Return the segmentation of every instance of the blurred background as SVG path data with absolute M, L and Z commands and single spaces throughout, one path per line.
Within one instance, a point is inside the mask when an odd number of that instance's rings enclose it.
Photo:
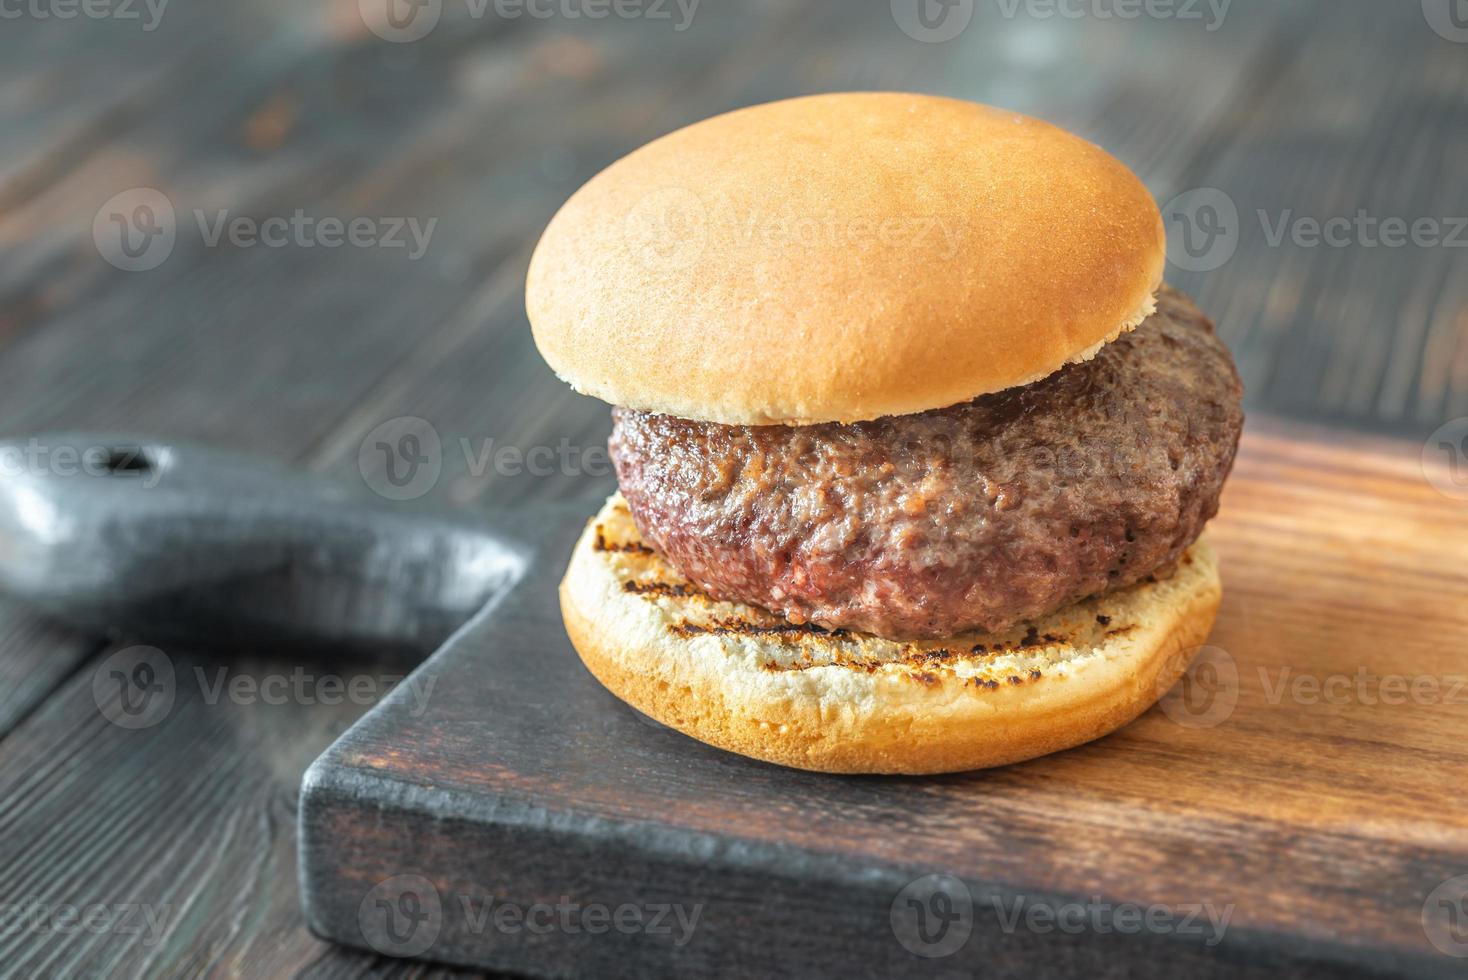
M 480 509 L 605 491 L 607 408 L 558 384 L 535 353 L 524 317 L 522 281 L 531 248 L 555 209 L 589 176 L 647 140 L 715 113 L 775 98 L 836 89 L 901 89 L 962 97 L 1041 116 L 1100 144 L 1138 172 L 1157 198 L 1170 229 L 1169 278 L 1215 318 L 1246 379 L 1251 424 L 1298 426 L 1401 444 L 1415 455 L 1446 431 L 1468 438 L 1468 4 L 1461 0 L 747 0 L 0 0 L 0 429 L 9 437 L 65 428 L 145 432 L 258 451 L 391 496 L 366 447 L 375 432 L 412 430 L 438 440 L 430 475 L 404 497 Z M 4 604 L 0 625 L 0 894 L 143 896 L 175 915 L 165 940 L 149 948 L 118 934 L 0 934 L 0 964 L 44 974 L 227 971 L 414 976 L 424 971 L 320 944 L 300 924 L 294 880 L 293 807 L 300 771 L 366 707 L 287 704 L 266 712 L 177 705 L 167 724 L 125 741 L 97 716 L 86 685 L 100 645 Z M 537 446 L 555 450 L 537 470 L 525 455 Z
M 369 423 L 408 413 L 433 421 L 447 440 L 464 433 L 521 446 L 564 435 L 588 445 L 605 422 L 603 409 L 554 385 L 528 343 L 519 288 L 530 248 L 559 203 L 601 167 L 653 137 L 716 112 L 780 97 L 839 89 L 906 89 L 974 99 L 1040 116 L 1096 141 L 1139 172 L 1168 214 L 1173 282 L 1196 297 L 1236 352 L 1255 412 L 1420 438 L 1468 410 L 1468 230 L 1452 220 L 1468 214 L 1468 15 L 1461 0 L 1295 0 L 918 0 L 811 3 L 645 0 L 384 0 L 102 3 L 109 16 L 58 16 L 67 0 L 18 0 L 2 34 L 4 149 L 0 151 L 0 417 L 10 433 L 64 426 L 143 428 L 317 460 L 354 446 Z M 299 215 L 316 224 L 274 246 L 230 234 L 225 221 L 255 226 Z M 366 219 L 365 244 L 318 247 L 324 220 Z M 161 194 L 172 236 L 147 236 L 147 188 Z M 127 272 L 117 236 L 125 229 L 146 254 Z M 436 492 L 459 499 L 489 492 L 457 483 L 452 468 Z M 1389 218 L 1408 227 L 1404 237 L 1382 233 Z M 408 221 L 428 236 L 418 248 Z

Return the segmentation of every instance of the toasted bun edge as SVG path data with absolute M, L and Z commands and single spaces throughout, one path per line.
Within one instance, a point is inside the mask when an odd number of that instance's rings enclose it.
M 1083 744 L 1124 726 L 1149 708 L 1178 681 L 1212 627 L 1222 595 L 1215 558 L 1205 541 L 1194 544 L 1170 576 L 1072 606 L 1034 624 L 1040 636 L 1056 629 L 1060 642 L 1041 649 L 927 660 L 938 643 L 898 644 L 871 637 L 839 639 L 814 633 L 788 634 L 679 632 L 680 623 L 728 623 L 745 609 L 751 622 L 766 623 L 768 615 L 733 604 L 677 595 L 654 598 L 628 591 L 627 582 L 683 582 L 656 555 L 597 550 L 616 496 L 582 535 L 559 591 L 567 633 L 586 667 L 612 694 L 657 721 L 721 749 L 784 766 L 835 773 L 932 774 L 1005 765 Z M 1114 627 L 1094 636 L 1076 626 L 1104 618 Z M 964 648 L 991 638 L 968 633 L 954 642 Z M 799 667 L 812 658 L 831 662 Z

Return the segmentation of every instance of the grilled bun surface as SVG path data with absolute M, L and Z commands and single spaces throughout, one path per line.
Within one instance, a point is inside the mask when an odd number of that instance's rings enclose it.
M 620 494 L 612 496 L 579 540 L 560 590 L 567 632 L 586 666 L 617 697 L 663 724 L 718 747 L 777 764 L 826 772 L 915 774 L 963 771 L 1020 761 L 1095 740 L 1127 723 L 1151 706 L 1175 683 L 1210 630 L 1221 598 L 1216 562 L 1206 543 L 1195 543 L 1170 572 L 1101 598 L 1083 601 L 1005 633 L 970 633 L 938 640 L 899 643 L 864 634 L 796 626 L 755 607 L 713 600 L 691 585 L 642 541 Z
M 613 164 L 580 189 L 554 217 L 531 259 L 526 304 L 538 347 L 551 367 L 577 390 L 628 408 L 726 424 L 850 422 L 941 408 L 1045 377 L 1071 361 L 1083 360 L 1150 314 L 1166 258 L 1163 224 L 1149 192 L 1127 168 L 1101 149 L 1052 125 L 1018 114 L 958 100 L 899 93 L 848 93 L 806 97 L 739 110 L 675 131 Z

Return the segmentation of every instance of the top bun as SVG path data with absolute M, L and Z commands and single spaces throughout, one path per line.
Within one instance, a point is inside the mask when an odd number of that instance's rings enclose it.
M 629 408 L 727 424 L 850 422 L 937 409 L 1040 379 L 1072 361 L 1082 360 L 1151 313 L 1166 259 L 1163 224 L 1149 192 L 1125 166 L 1096 146 L 1039 120 L 981 105 L 913 94 L 847 92 L 760 105 L 709 119 L 654 141 L 607 168 L 578 191 L 551 221 L 531 260 L 526 302 L 537 345 L 553 369 L 578 390 Z

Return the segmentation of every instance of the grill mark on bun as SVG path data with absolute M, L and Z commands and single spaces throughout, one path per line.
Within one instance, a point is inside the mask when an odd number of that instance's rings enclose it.
M 799 637 L 806 636 L 817 636 L 835 638 L 843 638 L 850 634 L 844 630 L 827 630 L 815 624 L 799 624 L 789 623 L 757 624 L 735 617 L 715 621 L 707 625 L 695 623 L 685 620 L 670 626 L 669 630 L 678 636 L 687 637 L 704 635 L 783 636 Z
M 902 676 L 929 686 L 942 684 L 947 677 L 955 677 L 954 668 L 961 662 L 972 657 L 967 652 L 946 647 L 928 649 L 910 645 L 895 657 L 851 656 L 833 649 L 832 659 L 814 663 L 807 652 L 805 660 L 785 663 L 769 659 L 760 665 L 764 671 L 772 673 L 800 672 L 820 667 L 832 666 L 869 673 L 895 668 L 903 671 Z M 732 617 L 706 625 L 684 621 L 668 626 L 669 631 L 682 638 L 701 636 L 750 636 L 795 644 L 818 638 L 839 639 L 852 636 L 847 630 L 828 630 L 813 624 L 755 624 Z M 1041 679 L 1043 672 L 1037 668 L 1029 668 L 1024 675 L 1014 675 L 1004 678 L 1009 684 L 1016 685 Z M 999 680 L 975 677 L 961 681 L 987 690 L 997 690 L 1002 684 Z
M 1080 629 L 1061 635 L 1031 627 L 1017 639 L 978 643 L 966 648 L 930 647 L 908 644 L 893 656 L 852 655 L 830 649 L 831 659 L 811 661 L 807 652 L 804 660 L 784 663 L 772 660 L 760 664 L 763 670 L 774 673 L 802 671 L 825 666 L 836 666 L 870 673 L 889 668 L 905 669 L 907 677 L 936 684 L 934 669 L 950 675 L 960 663 L 979 657 L 996 657 L 1059 645 L 1082 646 L 1095 639 Z M 815 624 L 780 622 L 758 623 L 735 615 L 702 623 L 687 619 L 667 625 L 668 632 L 683 639 L 705 636 L 757 638 L 800 648 L 824 640 L 850 640 L 859 644 L 864 635 L 841 629 L 828 629 Z M 711 599 L 688 586 L 658 581 L 647 583 L 623 582 L 623 590 L 633 594 Z M 979 677 L 964 679 L 964 683 L 990 690 L 998 688 L 1002 682 L 1016 685 L 1043 678 L 1044 672 L 1031 666 L 1001 680 Z M 1136 628 L 1134 624 L 1097 632 L 1108 638 L 1129 633 Z
M 596 524 L 592 544 L 595 551 L 630 556 L 624 560 L 621 585 L 623 592 L 650 600 L 691 601 L 708 612 L 666 624 L 667 631 L 682 640 L 706 636 L 752 639 L 792 649 L 792 661 L 766 660 L 759 666 L 769 673 L 801 672 L 829 665 L 869 674 L 893 670 L 900 678 L 927 686 L 941 686 L 948 678 L 979 691 L 991 691 L 1041 680 L 1046 674 L 1034 666 L 1004 667 L 993 676 L 961 677 L 956 670 L 961 664 L 1038 651 L 1051 646 L 1080 646 L 1133 631 L 1135 624 L 1112 626 L 1112 618 L 1103 614 L 1087 618 L 1088 625 L 1043 631 L 1029 623 L 1004 636 L 986 636 L 982 641 L 930 647 L 921 641 L 903 644 L 889 654 L 874 655 L 863 649 L 871 638 L 862 633 L 810 623 L 793 623 L 775 616 L 713 615 L 722 603 L 695 584 L 668 578 L 654 550 L 614 519 L 610 525 Z M 616 508 L 617 517 L 630 520 L 630 514 Z M 813 649 L 825 654 L 818 660 L 810 656 Z M 631 577 L 638 574 L 650 577 L 644 582 Z M 833 648 L 832 640 L 845 643 Z
M 650 555 L 656 554 L 653 549 L 640 541 L 624 542 L 607 542 L 602 525 L 597 525 L 593 546 L 596 551 L 606 553 L 620 553 Z
M 1050 646 L 1079 643 L 1082 639 L 1079 633 L 1064 635 L 1048 632 L 1041 635 L 1036 627 L 1029 627 L 1024 635 L 1017 640 L 1007 641 L 1002 639 L 988 644 L 976 643 L 970 648 L 970 652 L 975 655 L 991 654 L 996 656 L 1004 653 L 1035 649 Z
M 659 580 L 645 583 L 629 580 L 623 583 L 623 590 L 634 595 L 673 598 L 688 598 L 709 599 L 708 594 L 690 584 L 671 583 Z

